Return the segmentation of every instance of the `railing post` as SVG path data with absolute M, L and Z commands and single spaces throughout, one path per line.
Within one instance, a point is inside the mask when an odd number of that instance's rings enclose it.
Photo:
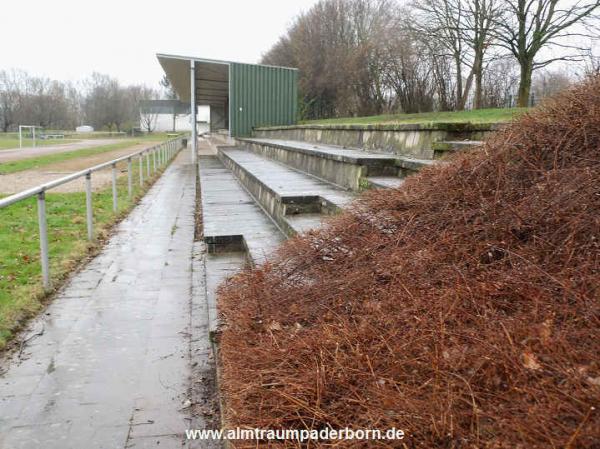
M 146 161 L 147 177 L 150 178 L 150 154 L 147 150 L 146 155 Z
M 143 155 L 141 152 L 139 155 L 139 177 L 140 187 L 143 187 L 143 181 L 144 183 L 143 176 Z
M 46 212 L 45 191 L 41 191 L 37 196 L 39 230 L 42 274 L 43 286 L 46 289 L 50 289 L 49 257 Z
M 87 232 L 88 240 L 91 241 L 93 240 L 93 216 L 92 195 L 92 191 L 91 172 L 89 172 L 85 175 L 86 193 L 86 210 Z
M 127 162 L 128 182 L 128 198 L 131 199 L 132 195 L 132 168 L 132 159 L 133 158 L 129 157 Z
M 118 208 L 117 187 L 117 174 L 116 163 L 112 163 L 112 183 L 113 205 L 113 212 L 117 214 Z
M 151 150 L 152 157 L 153 161 L 153 173 L 156 173 L 157 168 L 156 153 L 156 147 L 153 147 Z

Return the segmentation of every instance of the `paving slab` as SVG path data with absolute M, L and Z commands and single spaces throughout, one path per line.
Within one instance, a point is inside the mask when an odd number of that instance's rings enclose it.
M 192 351 L 191 335 L 194 334 L 194 347 L 209 347 L 207 314 L 199 314 L 192 333 L 191 319 L 193 304 L 206 298 L 192 298 L 192 250 L 194 241 L 196 176 L 194 167 L 188 162 L 190 152 L 184 151 L 176 159 L 133 211 L 119 226 L 103 250 L 66 284 L 40 318 L 31 323 L 25 333 L 32 337 L 20 354 L 5 355 L 0 361 L 0 447 L 10 449 L 43 447 L 47 449 L 151 447 L 181 447 L 186 444 L 183 433 L 190 427 L 192 413 L 188 405 L 192 367 L 201 362 L 207 364 L 208 352 Z
M 404 179 L 396 177 L 372 176 L 374 177 L 367 177 L 367 179 L 371 185 L 372 185 L 376 188 L 398 188 L 404 183 Z
M 242 237 L 251 258 L 255 263 L 259 263 L 267 256 L 285 239 L 282 233 L 257 204 L 247 191 L 240 184 L 231 171 L 227 168 L 214 156 L 199 157 L 199 171 L 201 187 L 203 218 L 203 232 L 205 241 L 224 239 L 235 236 Z
M 301 141 L 260 138 L 247 138 L 239 140 L 245 142 L 269 145 L 278 147 L 284 149 L 317 155 L 321 157 L 333 159 L 357 164 L 378 161 L 387 161 L 392 162 L 396 159 L 393 155 L 368 152 L 359 149 Z
M 365 164 L 375 162 L 385 162 L 408 161 L 417 164 L 428 165 L 432 163 L 432 160 L 421 159 L 400 155 L 395 155 L 365 151 L 361 149 L 301 141 L 277 139 L 257 138 L 248 138 L 239 140 L 247 142 L 274 146 L 291 151 L 296 151 L 316 155 L 320 157 L 356 164 Z
M 221 152 L 244 170 L 249 173 L 262 184 L 274 192 L 280 197 L 304 197 L 315 196 L 323 198 L 341 209 L 348 205 L 354 199 L 354 195 L 348 191 L 300 171 L 243 149 L 233 148 L 220 148 Z

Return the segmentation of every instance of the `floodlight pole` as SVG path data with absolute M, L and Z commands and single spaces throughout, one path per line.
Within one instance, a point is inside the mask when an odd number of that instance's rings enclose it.
M 191 91 L 190 98 L 191 115 L 192 127 L 192 137 L 191 135 L 192 143 L 191 147 L 192 155 L 192 163 L 195 164 L 197 163 L 197 135 L 196 112 L 196 100 L 195 77 L 195 62 L 192 58 L 190 61 L 190 87 Z

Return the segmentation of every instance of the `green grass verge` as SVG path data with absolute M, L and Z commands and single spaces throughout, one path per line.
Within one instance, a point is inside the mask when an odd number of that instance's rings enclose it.
M 50 292 L 44 292 L 41 283 L 41 272 L 36 198 L 30 198 L 0 210 L 0 348 L 4 347 L 22 323 L 41 309 Z M 97 238 L 94 244 L 87 241 L 85 193 L 47 193 L 46 199 L 50 262 L 50 271 L 53 285 L 58 286 L 66 277 L 84 258 L 100 248 L 111 226 L 126 215 L 158 177 L 158 173 L 148 181 L 144 170 L 144 175 L 146 182 L 143 188 L 139 185 L 138 165 L 133 163 L 134 187 L 133 199 L 129 199 L 127 193 L 127 176 L 120 176 L 118 180 L 118 197 L 119 211 L 116 216 L 112 210 L 112 186 L 93 194 L 95 234 Z
M 529 108 L 505 108 L 503 109 L 485 109 L 464 111 L 446 112 L 436 112 L 405 114 L 393 114 L 364 117 L 354 117 L 329 119 L 306 121 L 300 123 L 304 124 L 368 124 L 417 124 L 440 123 L 456 123 L 460 122 L 481 123 L 492 123 L 509 121 L 527 111 Z
M 127 139 L 115 144 L 106 145 L 65 152 L 49 154 L 20 160 L 2 163 L 0 165 L 0 174 L 7 174 L 32 169 L 37 169 L 50 164 L 61 162 L 78 158 L 107 152 L 122 149 L 139 144 L 153 141 L 152 139 L 144 138 L 137 138 L 133 139 Z M 165 139 L 156 138 L 157 142 Z

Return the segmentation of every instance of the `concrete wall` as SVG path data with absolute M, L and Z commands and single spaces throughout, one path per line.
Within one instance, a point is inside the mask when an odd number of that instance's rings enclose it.
M 326 157 L 299 150 L 290 150 L 275 144 L 262 145 L 243 139 L 238 139 L 238 144 L 249 149 L 255 153 L 280 162 L 333 183 L 341 187 L 356 191 L 360 190 L 360 179 L 367 176 L 388 175 L 396 175 L 398 171 L 392 163 L 387 173 L 383 164 L 369 166 L 361 165 L 355 161 L 346 161 L 340 157 Z
M 296 140 L 352 147 L 369 151 L 405 155 L 425 159 L 434 159 L 433 143 L 446 140 L 481 140 L 500 127 L 496 124 L 484 124 L 480 125 L 453 123 L 440 123 L 433 125 L 301 125 L 280 127 L 258 128 L 254 130 L 254 137 Z

